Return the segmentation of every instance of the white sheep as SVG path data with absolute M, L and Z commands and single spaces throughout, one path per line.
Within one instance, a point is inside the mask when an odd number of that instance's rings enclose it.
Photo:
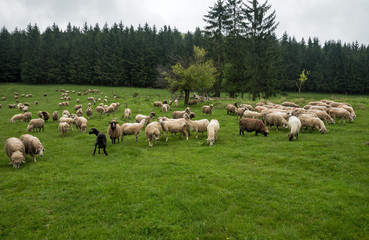
M 96 112 L 100 113 L 100 116 L 103 112 L 104 114 L 104 107 L 100 106 L 96 106 L 95 111 L 96 109 Z
M 34 131 L 35 129 L 39 131 L 41 131 L 41 128 L 43 132 L 44 130 L 44 119 L 40 118 L 38 119 L 32 119 L 29 123 L 27 127 L 27 132 L 30 132 L 32 130 Z
M 317 109 L 313 109 L 311 108 L 306 112 L 309 113 L 315 113 L 321 120 L 325 121 L 326 124 L 330 123 L 334 123 L 334 120 L 329 115 L 326 111 L 322 111 Z
M 292 141 L 293 138 L 297 138 L 295 139 L 298 140 L 298 135 L 300 130 L 302 126 L 301 122 L 298 118 L 294 116 L 290 116 L 288 121 L 288 125 L 290 129 L 290 133 L 288 134 L 289 140 L 290 141 Z
M 79 117 L 83 116 L 83 109 L 81 108 L 76 111 L 76 115 Z
M 153 147 L 153 142 L 155 138 L 156 142 L 157 144 L 161 135 L 162 129 L 160 123 L 155 121 L 147 125 L 145 129 L 145 135 L 148 142 L 149 140 L 149 147 Z
M 265 119 L 266 125 L 267 125 L 271 126 L 269 127 L 276 126 L 276 130 L 278 131 L 278 127 L 281 126 L 287 128 L 288 126 L 288 122 L 285 120 L 280 112 L 275 112 L 267 114 Z
M 140 123 L 142 119 L 146 119 L 147 124 L 154 118 L 156 114 L 154 113 L 156 112 L 151 112 L 149 116 L 140 114 L 136 115 L 135 120 L 136 123 Z
M 61 117 L 59 120 L 60 124 L 61 122 L 65 122 L 69 124 L 69 125 L 72 129 L 73 132 L 73 125 L 77 125 L 76 124 L 74 117 L 74 114 L 73 117 Z
M 68 133 L 70 125 L 66 122 L 60 122 L 58 127 L 58 131 L 63 135 L 61 136 L 64 136 Z
M 186 122 L 193 131 L 195 131 L 196 140 L 198 137 L 198 132 L 201 132 L 202 134 L 207 131 L 207 127 L 209 123 L 210 122 L 206 119 L 204 119 L 193 121 L 191 120 L 189 114 L 185 113 L 184 116 L 184 120 L 185 118 Z
M 115 110 L 113 106 L 109 106 L 105 109 L 104 114 L 109 114 L 114 112 Z
M 33 136 L 29 134 L 23 134 L 20 138 L 21 142 L 24 144 L 25 148 L 25 152 L 26 154 L 30 154 L 33 158 L 34 162 L 36 162 L 36 155 L 39 154 L 40 154 L 41 158 L 43 156 L 43 152 L 46 151 L 41 142 L 38 138 Z
M 136 137 L 136 142 L 138 142 L 138 134 L 139 134 L 146 123 L 147 120 L 146 119 L 142 119 L 140 123 L 123 123 L 121 126 L 121 139 L 122 143 L 123 141 L 124 136 L 129 135 L 135 135 Z
M 186 140 L 188 140 L 189 132 L 189 127 L 184 118 L 176 119 L 170 119 L 162 117 L 161 117 L 159 118 L 158 118 L 164 132 L 165 130 L 166 134 L 166 143 L 168 140 L 168 132 L 175 133 L 181 133 L 186 136 Z
M 11 123 L 13 123 L 18 120 L 20 120 L 24 121 L 24 114 L 17 114 L 13 116 L 10 120 Z
M 303 114 L 298 117 L 301 122 L 301 130 L 303 133 L 303 129 L 302 129 L 305 125 L 306 129 L 311 126 L 311 131 L 312 133 L 315 128 L 317 129 L 323 134 L 327 131 L 328 131 L 325 126 L 323 121 L 316 117 L 309 116 L 305 114 Z
M 354 120 L 352 116 L 349 111 L 344 108 L 338 108 L 334 107 L 328 110 L 328 114 L 333 118 L 334 123 L 335 123 L 335 119 L 337 118 L 341 119 L 339 121 L 339 123 L 343 120 L 344 123 L 346 119 L 349 119 L 350 124 Z
M 178 100 L 176 99 L 174 100 L 175 106 L 176 108 L 178 105 Z
M 244 118 L 248 118 L 261 119 L 261 113 L 253 111 L 247 110 L 245 112 L 244 110 L 243 116 Z
M 5 143 L 5 152 L 9 158 L 10 159 L 10 163 L 8 164 L 12 164 L 14 168 L 19 168 L 21 163 L 25 163 L 25 159 L 26 155 L 25 151 L 25 147 L 24 144 L 17 138 L 13 137 L 8 139 L 7 139 Z
M 127 108 L 125 108 L 124 115 L 124 119 L 127 119 L 127 121 L 130 117 L 131 113 L 131 109 Z
M 32 113 L 30 112 L 25 112 L 24 115 L 24 120 L 22 121 L 30 121 L 32 118 Z
M 205 104 L 202 108 L 202 113 L 206 114 L 210 114 L 211 115 L 213 111 L 213 104 L 208 105 L 210 106 L 206 105 Z
M 54 111 L 52 115 L 52 117 L 53 121 L 57 121 L 59 119 L 59 115 L 58 111 Z
M 211 145 L 209 146 L 212 146 L 217 138 L 218 132 L 220 128 L 219 123 L 216 119 L 212 119 L 208 125 L 207 128 L 207 135 L 208 133 L 207 143 Z
M 85 132 L 88 126 L 88 121 L 87 119 L 83 117 L 75 116 L 74 118 L 76 126 L 77 132 L 79 128 L 82 132 Z
M 183 118 L 185 113 L 189 114 L 191 113 L 191 109 L 188 107 L 184 110 L 186 111 L 174 111 L 172 114 L 173 119 L 176 119 Z

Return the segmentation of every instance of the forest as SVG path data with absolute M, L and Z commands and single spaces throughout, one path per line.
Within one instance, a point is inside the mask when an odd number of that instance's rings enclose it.
M 278 92 L 297 91 L 296 83 L 301 73 L 305 68 L 309 73 L 308 78 L 301 91 L 310 92 L 340 93 L 349 94 L 369 94 L 369 47 L 358 42 L 346 43 L 339 41 L 330 41 L 321 43 L 317 37 L 298 40 L 286 33 L 278 39 L 273 30 L 279 25 L 275 21 L 275 12 L 265 18 L 271 17 L 272 21 L 268 31 L 268 46 L 274 46 L 263 58 L 256 58 L 259 49 L 265 49 L 264 45 L 255 46 L 252 33 L 247 35 L 249 29 L 247 20 L 249 9 L 245 9 L 242 1 L 229 0 L 228 2 L 218 1 L 203 18 L 208 25 L 205 29 L 196 28 L 194 32 L 181 33 L 175 27 L 165 26 L 159 29 L 146 23 L 137 27 L 125 25 L 121 22 L 103 26 L 86 24 L 82 27 L 67 24 L 65 31 L 54 23 L 42 33 L 37 25 L 29 24 L 25 30 L 17 28 L 11 31 L 3 27 L 0 33 L 0 82 L 16 82 L 28 84 L 82 84 L 155 88 L 167 88 L 168 84 L 162 76 L 162 71 L 179 62 L 186 63 L 192 57 L 194 46 L 204 48 L 208 53 L 207 57 L 213 60 L 218 72 L 216 86 L 208 90 L 214 94 L 221 91 L 233 94 L 251 93 L 259 97 L 259 93 L 252 93 L 256 86 L 249 83 L 248 79 L 254 78 L 256 69 L 251 69 L 257 63 L 263 64 L 265 60 L 273 58 L 274 64 L 257 66 L 270 72 L 269 75 L 260 75 L 255 81 L 261 86 L 269 86 L 269 78 L 274 83 L 270 93 L 265 90 L 259 90 L 267 97 Z M 219 25 L 220 18 L 224 18 L 223 26 Z M 268 11 L 271 6 L 262 6 Z

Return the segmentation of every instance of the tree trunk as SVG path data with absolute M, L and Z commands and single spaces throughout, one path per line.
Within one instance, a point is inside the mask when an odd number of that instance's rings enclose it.
M 252 101 L 255 101 L 256 99 L 256 94 L 254 92 L 252 95 Z
M 185 94 L 185 105 L 187 105 L 189 100 L 190 90 L 184 90 Z

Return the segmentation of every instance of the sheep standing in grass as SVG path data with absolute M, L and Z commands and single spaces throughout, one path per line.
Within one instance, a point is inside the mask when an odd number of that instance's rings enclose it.
M 81 107 L 80 110 L 79 108 L 76 112 L 76 115 L 79 117 L 83 116 L 83 111 Z
M 108 135 L 112 141 L 112 144 L 115 144 L 116 142 L 117 139 L 119 144 L 119 139 L 121 136 L 121 130 L 120 126 L 115 120 L 111 120 L 109 123 L 109 126 L 107 131 Z
M 97 146 L 99 149 L 99 155 L 100 153 L 100 149 L 103 148 L 103 150 L 106 156 L 108 156 L 107 151 L 106 153 L 107 140 L 106 136 L 103 132 L 99 132 L 96 128 L 91 128 L 91 131 L 90 129 L 89 134 L 94 134 L 98 137 L 96 137 L 95 148 L 93 154 L 94 155 L 95 155 L 96 149 Z
M 153 142 L 155 138 L 156 142 L 157 144 L 161 135 L 162 128 L 160 124 L 160 123 L 155 121 L 147 125 L 145 129 L 145 135 L 148 142 L 149 140 L 149 147 L 153 147 Z
M 13 137 L 8 139 L 7 139 L 5 143 L 5 152 L 9 158 L 10 160 L 10 164 L 12 164 L 14 168 L 19 168 L 21 163 L 25 163 L 25 156 L 26 158 L 25 148 L 24 144 L 17 138 Z
M 48 112 L 44 111 L 42 111 L 42 116 L 45 121 L 46 123 L 50 117 L 50 114 Z
M 174 111 L 172 114 L 173 119 L 177 119 L 184 118 L 184 114 L 186 113 L 189 114 L 191 113 L 191 109 L 188 107 L 184 110 L 186 111 Z
M 30 112 L 25 112 L 24 115 L 24 121 L 29 122 L 32 118 L 32 113 Z
M 210 106 L 204 105 L 202 108 L 202 113 L 206 114 L 210 114 L 211 115 L 213 111 L 213 104 L 208 105 Z
M 54 122 L 58 120 L 59 119 L 59 115 L 58 111 L 54 111 L 52 115 L 52 118 Z
M 66 122 L 60 122 L 58 127 L 58 131 L 63 135 L 61 136 L 64 136 L 68 133 L 70 125 Z
M 17 114 L 13 116 L 10 120 L 11 123 L 13 123 L 18 120 L 20 120 L 24 121 L 24 114 Z
M 188 140 L 189 133 L 189 129 L 188 124 L 187 124 L 185 119 L 181 118 L 182 119 L 169 119 L 161 117 L 159 118 L 158 119 L 160 124 L 161 124 L 163 131 L 167 132 L 166 133 L 166 143 L 168 140 L 168 134 L 169 132 L 174 133 L 181 133 L 186 136 L 186 140 Z
M 321 120 L 325 121 L 326 124 L 330 123 L 334 123 L 333 119 L 328 115 L 330 114 L 327 114 L 327 112 L 319 110 L 314 109 L 310 109 L 306 112 L 309 113 L 313 113 L 317 115 Z
M 269 125 L 270 127 L 275 126 L 277 131 L 278 131 L 278 127 L 281 126 L 287 128 L 288 126 L 288 122 L 285 120 L 280 112 L 275 112 L 267 114 L 265 119 L 266 125 Z
M 305 115 L 301 115 L 298 117 L 301 122 L 302 128 L 301 126 L 301 130 L 303 133 L 303 129 L 302 129 L 305 125 L 306 129 L 311 126 L 311 133 L 315 130 L 313 129 L 317 129 L 322 133 L 320 134 L 324 134 L 327 130 L 324 124 L 324 122 L 317 117 L 314 117 L 310 116 L 303 114 Z
M 178 105 L 178 100 L 176 99 L 174 100 L 175 106 L 176 108 Z
M 129 120 L 131 113 L 131 108 L 130 110 L 127 106 L 127 108 L 125 108 L 124 115 L 124 119 Z
M 72 129 L 73 131 L 73 125 L 77 125 L 76 124 L 74 117 L 76 115 L 73 115 L 73 117 L 61 117 L 59 120 L 60 124 L 61 122 L 65 122 L 69 124 L 69 125 Z
M 44 120 L 40 118 L 38 119 L 32 119 L 29 123 L 27 127 L 27 132 L 31 132 L 31 130 L 35 130 L 40 132 L 42 128 L 42 131 L 44 131 Z
M 77 132 L 79 128 L 82 132 L 85 132 L 88 126 L 88 120 L 86 118 L 82 117 L 75 116 L 74 118 L 76 125 Z
M 185 118 L 186 122 L 193 131 L 195 131 L 196 140 L 198 137 L 198 132 L 201 132 L 202 134 L 202 136 L 204 132 L 207 131 L 207 127 L 209 123 L 210 122 L 206 119 L 205 119 L 194 121 L 191 120 L 189 114 L 185 113 L 184 116 L 184 120 Z
M 217 138 L 218 132 L 220 128 L 219 123 L 216 119 L 212 119 L 208 125 L 207 128 L 207 135 L 208 133 L 207 143 L 211 145 L 209 146 L 212 146 Z
M 81 108 L 82 108 L 82 104 L 78 104 L 80 105 L 75 105 L 74 110 L 76 111 Z
M 236 113 L 237 107 L 236 105 L 238 104 L 228 104 L 227 107 L 227 114 L 233 113 L 234 115 Z
M 86 114 L 88 118 L 89 120 L 90 118 L 93 114 L 93 112 L 91 108 L 89 107 L 88 109 L 87 107 Z
M 162 107 L 162 102 L 158 101 L 156 101 L 153 103 L 154 107 Z
M 350 123 L 354 120 L 352 116 L 349 111 L 343 108 L 338 108 L 334 107 L 328 110 L 328 114 L 333 118 L 334 123 L 335 123 L 335 119 L 337 118 L 341 119 L 339 121 L 339 123 L 343 120 L 344 123 L 346 119 L 348 119 Z
M 103 112 L 104 114 L 104 108 L 101 106 L 96 106 L 95 111 L 96 109 L 96 112 L 100 113 L 100 116 Z
M 123 141 L 124 136 L 129 135 L 136 135 L 136 142 L 138 142 L 138 134 L 139 134 L 146 123 L 147 120 L 146 119 L 142 119 L 140 123 L 123 123 L 121 126 L 121 139 L 122 143 Z
M 136 115 L 135 120 L 136 123 L 140 123 L 142 119 L 145 119 L 147 123 L 148 124 L 155 116 L 156 115 L 155 112 L 151 112 L 149 116 L 144 115 L 140 114 Z
M 261 117 L 261 113 L 253 111 L 246 110 L 243 114 L 244 119 L 245 118 L 249 118 L 260 119 Z
M 42 157 L 45 150 L 45 149 L 42 144 L 38 138 L 33 136 L 29 134 L 23 134 L 20 138 L 21 142 L 24 144 L 25 148 L 25 152 L 26 154 L 30 154 L 33 158 L 34 162 L 36 162 L 36 156 L 38 153 Z
M 294 140 L 293 139 L 293 138 L 297 138 L 295 139 L 298 140 L 298 135 L 302 125 L 300 120 L 296 117 L 294 116 L 290 116 L 288 121 L 288 125 L 290 129 L 290 133 L 288 134 L 289 140 L 290 141 Z
M 266 138 L 269 133 L 269 131 L 268 129 L 261 120 L 248 118 L 244 118 L 240 120 L 239 125 L 240 130 L 240 134 L 244 135 L 244 131 L 251 132 L 255 131 L 255 135 L 257 136 L 259 132 L 260 133 L 263 134 Z

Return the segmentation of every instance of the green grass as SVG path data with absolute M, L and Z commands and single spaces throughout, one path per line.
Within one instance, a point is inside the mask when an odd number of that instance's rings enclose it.
M 313 100 L 332 99 L 351 103 L 356 110 L 357 118 L 353 123 L 344 123 L 327 126 L 329 133 L 322 135 L 317 132 L 301 134 L 298 141 L 288 142 L 288 130 L 276 131 L 272 129 L 268 137 L 251 135 L 239 136 L 237 117 L 226 114 L 225 105 L 230 102 L 254 103 L 247 99 L 232 99 L 214 100 L 215 109 L 213 116 L 202 116 L 200 104 L 191 108 L 197 114 L 196 119 L 215 118 L 220 122 L 219 138 L 212 147 L 206 145 L 206 134 L 198 139 L 192 133 L 188 142 L 177 134 L 169 137 L 169 141 L 165 143 L 165 133 L 153 148 L 149 148 L 142 131 L 136 144 L 134 136 L 126 136 L 123 143 L 107 145 L 108 158 L 103 154 L 92 155 L 96 136 L 71 130 L 66 137 L 62 137 L 57 129 L 58 124 L 51 121 L 46 124 L 44 132 L 32 133 L 42 141 L 47 152 L 34 163 L 29 155 L 20 169 L 12 168 L 4 151 L 0 152 L 0 239 L 228 239 L 369 239 L 369 170 L 368 143 L 369 99 L 365 96 L 354 96 L 323 94 L 302 94 L 303 99 L 298 98 L 298 94 L 292 93 L 287 96 L 278 96 L 269 100 L 278 104 L 288 99 L 302 105 Z M 112 95 L 117 93 L 121 106 L 118 112 L 110 116 L 100 116 L 95 113 L 89 121 L 89 129 L 93 127 L 106 131 L 110 118 L 120 119 L 126 102 L 133 112 L 133 118 L 137 113 L 146 114 L 154 110 L 161 116 L 170 116 L 171 112 L 163 114 L 152 106 L 153 101 L 171 98 L 166 90 L 63 85 L 59 86 L 34 86 L 10 84 L 0 84 L 3 94 L 8 100 L 1 101 L 0 118 L 0 142 L 4 143 L 8 137 L 19 137 L 26 132 L 27 123 L 19 122 L 12 124 L 8 121 L 19 110 L 6 108 L 9 103 L 15 103 L 13 93 L 33 94 L 33 98 L 20 98 L 21 102 L 31 102 L 31 112 L 35 118 L 39 110 L 53 111 L 66 109 L 73 113 L 76 98 L 80 98 L 85 110 L 88 96 L 102 97 L 98 94 L 81 95 L 71 94 L 70 106 L 59 108 L 60 92 L 55 92 L 56 88 L 80 91 L 97 88 L 113 102 Z M 185 109 L 182 102 L 175 110 Z M 38 106 L 32 105 L 35 100 L 40 101 Z M 44 92 L 48 93 L 47 97 L 41 96 Z M 132 97 L 134 93 L 138 93 L 137 98 Z

